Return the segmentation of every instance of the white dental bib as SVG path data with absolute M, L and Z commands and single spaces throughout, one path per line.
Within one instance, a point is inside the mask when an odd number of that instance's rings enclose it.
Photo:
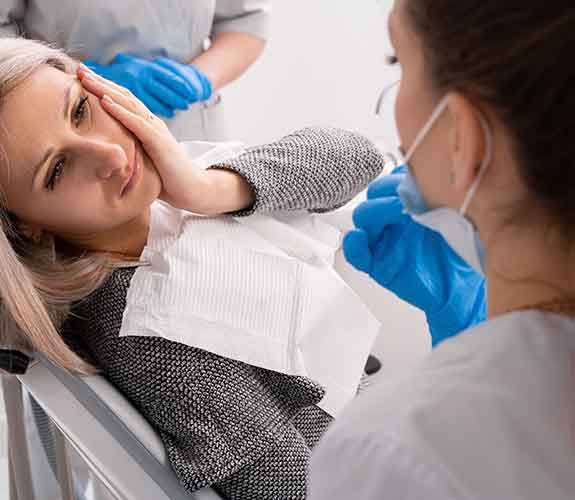
M 140 259 L 151 264 L 137 268 L 130 283 L 120 336 L 155 336 L 178 342 L 252 365 L 291 375 L 307 376 L 321 384 L 327 392 L 319 406 L 334 416 L 355 396 L 369 352 L 381 325 L 359 297 L 333 269 L 333 260 L 341 239 L 340 231 L 325 223 L 317 216 L 302 212 L 270 216 L 256 215 L 242 218 L 198 216 L 157 201 L 152 206 L 148 241 Z M 236 154 L 238 146 L 186 143 L 187 149 L 199 165 L 204 167 Z

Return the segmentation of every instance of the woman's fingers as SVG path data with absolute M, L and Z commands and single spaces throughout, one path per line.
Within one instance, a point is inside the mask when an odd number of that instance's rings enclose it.
M 113 88 L 117 91 L 127 96 L 132 95 L 129 89 L 120 85 L 113 81 L 107 79 L 103 77 L 98 73 L 92 70 L 90 67 L 83 64 L 79 64 L 77 71 L 77 76 L 81 79 L 86 76 L 92 77 L 96 80 L 104 83 L 108 86 Z
M 110 96 L 118 103 L 135 112 L 138 112 L 144 115 L 150 110 L 156 115 L 171 118 L 174 116 L 174 111 L 162 101 L 161 97 L 166 94 L 154 89 L 154 83 L 147 85 L 146 90 L 148 94 L 146 105 L 129 90 L 90 71 L 82 68 L 78 70 L 78 77 L 85 88 L 92 93 L 100 98 L 105 94 Z M 177 100 L 176 105 L 188 107 L 184 100 L 175 94 L 172 96 Z M 168 89 L 160 89 L 165 91 L 172 92 Z
M 142 144 L 146 152 L 155 164 L 162 156 L 163 151 L 162 145 L 167 146 L 168 144 L 163 138 L 167 130 L 163 122 L 149 111 L 144 115 L 134 112 L 122 105 L 116 102 L 109 95 L 103 95 L 100 101 L 104 110 L 117 120 L 135 135 Z
M 139 139 L 149 155 L 152 155 L 156 151 L 149 151 L 149 149 L 155 150 L 154 145 L 158 131 L 155 126 L 155 121 L 160 121 L 152 113 L 148 111 L 146 116 L 139 113 L 135 113 L 124 106 L 118 103 L 108 95 L 104 95 L 100 100 L 102 106 L 107 112 L 121 123 Z
M 88 91 L 101 98 L 105 95 L 110 96 L 117 103 L 131 110 L 144 116 L 148 114 L 149 112 L 146 106 L 132 94 L 129 90 L 99 76 L 92 72 L 79 70 L 78 76 L 82 84 Z
M 80 64 L 77 69 L 77 75 L 81 82 L 85 78 L 92 79 L 105 84 L 120 93 L 128 94 L 130 91 L 124 87 L 121 86 L 110 80 L 108 80 L 102 77 L 97 73 L 93 71 L 87 66 L 83 64 Z

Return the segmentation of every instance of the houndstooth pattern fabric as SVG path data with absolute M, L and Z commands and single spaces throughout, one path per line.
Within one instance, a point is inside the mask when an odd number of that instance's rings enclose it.
M 65 330 L 74 334 L 73 345 L 81 344 L 105 375 L 134 405 L 158 432 L 164 444 L 172 467 L 183 485 L 190 491 L 211 485 L 225 498 L 243 500 L 297 500 L 305 498 L 307 472 L 311 451 L 327 428 L 332 418 L 316 406 L 325 393 L 321 386 L 304 377 L 289 376 L 248 365 L 195 348 L 156 337 L 118 337 L 133 269 L 116 270 L 101 288 L 76 305 Z M 355 134 L 335 129 L 305 129 L 272 144 L 252 149 L 226 166 L 238 172 L 249 180 L 256 194 L 256 204 L 245 213 L 292 209 L 324 211 L 341 205 L 363 188 L 383 167 L 383 159 L 369 141 Z
M 293 210 L 307 210 L 313 212 L 324 212 L 336 209 L 347 202 L 366 187 L 368 183 L 382 171 L 384 166 L 384 159 L 373 143 L 363 136 L 347 131 L 335 128 L 318 128 L 310 127 L 295 132 L 273 143 L 251 148 L 237 158 L 223 165 L 216 165 L 211 168 L 226 168 L 236 171 L 246 179 L 256 194 L 256 203 L 249 209 L 235 215 L 248 215 L 254 212 L 267 212 Z

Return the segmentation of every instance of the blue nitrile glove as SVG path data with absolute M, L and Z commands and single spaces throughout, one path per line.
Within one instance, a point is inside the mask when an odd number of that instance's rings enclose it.
M 211 82 L 205 74 L 198 68 L 191 64 L 184 64 L 165 57 L 158 57 L 154 62 L 185 80 L 192 92 L 192 98 L 191 102 L 205 101 L 211 97 L 213 91 Z
M 174 116 L 176 110 L 186 110 L 195 100 L 195 95 L 193 90 L 186 80 L 177 74 L 154 62 L 124 53 L 118 53 L 109 65 L 102 65 L 87 59 L 84 64 L 101 76 L 127 88 L 148 107 L 151 112 L 162 117 L 170 118 Z
M 346 234 L 343 245 L 344 253 L 348 261 L 359 270 L 369 274 L 378 283 L 404 300 L 425 312 L 434 347 L 445 338 L 456 335 L 472 325 L 481 322 L 486 316 L 485 279 L 455 253 L 440 234 L 415 222 L 409 215 L 405 214 L 396 190 L 404 174 L 404 169 L 396 169 L 392 174 L 374 181 L 368 188 L 368 199 L 355 209 L 353 217 L 356 228 Z

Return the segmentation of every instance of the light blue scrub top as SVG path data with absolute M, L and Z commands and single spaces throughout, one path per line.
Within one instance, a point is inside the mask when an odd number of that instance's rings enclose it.
M 0 3 L 0 36 L 24 36 L 57 44 L 79 59 L 92 59 L 103 64 L 108 63 L 120 52 L 126 52 L 147 58 L 165 56 L 186 64 L 199 55 L 206 47 L 209 39 L 221 32 L 243 32 L 265 39 L 268 35 L 271 0 L 57 0 L 5 0 Z M 188 111 L 180 112 L 172 119 L 166 121 L 174 134 L 179 140 L 224 140 L 222 112 L 219 96 L 215 96 L 210 101 L 192 106 Z

